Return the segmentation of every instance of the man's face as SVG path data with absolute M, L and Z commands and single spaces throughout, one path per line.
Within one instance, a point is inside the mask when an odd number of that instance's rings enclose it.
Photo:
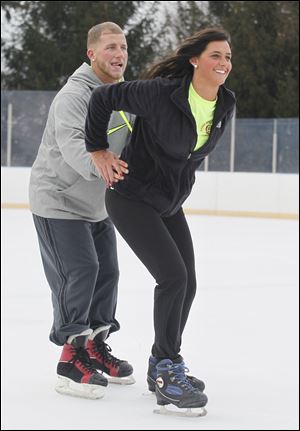
M 111 83 L 118 82 L 123 77 L 127 64 L 128 56 L 126 39 L 124 34 L 119 34 L 107 33 L 103 32 L 96 45 L 88 50 L 88 54 L 90 59 L 93 70 L 100 80 L 104 83 Z

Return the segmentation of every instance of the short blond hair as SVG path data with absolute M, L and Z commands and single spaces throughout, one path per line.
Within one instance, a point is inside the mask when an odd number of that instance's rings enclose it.
M 95 45 L 98 41 L 103 32 L 117 34 L 123 34 L 123 31 L 120 26 L 116 24 L 113 22 L 105 22 L 96 25 L 91 28 L 88 32 L 87 43 L 87 48 L 89 49 L 91 45 Z

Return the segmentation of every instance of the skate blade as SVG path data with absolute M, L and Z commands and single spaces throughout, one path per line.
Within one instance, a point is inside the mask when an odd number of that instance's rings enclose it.
M 175 407 L 176 410 L 172 410 L 172 407 L 168 407 L 170 406 L 169 404 L 167 409 L 166 406 L 162 406 L 158 409 L 153 410 L 153 413 L 167 415 L 175 416 L 188 417 L 201 417 L 206 415 L 207 413 L 206 409 L 202 407 L 202 408 L 180 408 Z
M 59 394 L 89 399 L 98 399 L 103 397 L 105 392 L 105 387 L 97 385 L 85 384 L 77 383 L 65 377 L 58 376 L 58 379 L 56 384 L 55 389 Z
M 103 373 L 107 379 L 109 384 L 111 383 L 115 384 L 128 385 L 134 384 L 136 382 L 133 376 L 132 375 L 125 377 L 114 377 L 110 376 L 105 373 Z

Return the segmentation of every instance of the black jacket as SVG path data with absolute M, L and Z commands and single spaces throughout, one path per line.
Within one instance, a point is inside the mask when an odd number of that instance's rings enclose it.
M 197 139 L 196 124 L 188 103 L 188 95 L 191 75 L 180 79 L 174 79 L 156 78 L 151 80 L 124 82 L 116 84 L 101 86 L 93 91 L 90 101 L 86 123 L 86 145 L 87 151 L 92 152 L 109 147 L 106 134 L 110 115 L 113 110 L 122 110 L 135 114 L 136 118 L 130 143 L 123 150 L 120 158 L 127 162 L 129 167 L 129 174 L 125 175 L 125 179 L 114 185 L 115 190 L 131 199 L 140 200 L 150 205 L 158 211 L 161 216 L 169 216 L 175 214 L 189 195 L 195 180 L 195 171 L 204 159 L 215 147 L 233 113 L 235 98 L 232 92 L 223 86 L 219 88 L 218 97 L 211 130 L 208 141 L 198 150 L 193 152 Z

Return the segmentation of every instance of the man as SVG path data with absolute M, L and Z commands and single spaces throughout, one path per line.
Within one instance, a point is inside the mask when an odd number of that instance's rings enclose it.
M 128 54 L 125 35 L 119 26 L 109 21 L 92 27 L 88 32 L 87 55 L 92 64 L 83 63 L 74 73 L 53 100 L 37 157 L 32 168 L 30 183 L 30 205 L 38 237 L 45 274 L 51 289 L 54 320 L 50 335 L 50 341 L 64 347 L 57 367 L 58 379 L 56 390 L 61 393 L 92 398 L 102 398 L 108 381 L 103 372 L 114 382 L 127 384 L 134 383 L 132 366 L 126 361 L 120 360 L 111 354 L 111 349 L 105 342 L 108 335 L 121 328 L 115 317 L 117 298 L 117 288 L 119 275 L 114 228 L 105 210 L 104 199 L 106 185 L 95 168 L 90 155 L 85 149 L 84 128 L 89 100 L 93 89 L 102 84 L 115 83 L 122 79 L 127 63 Z M 114 182 L 121 181 L 127 172 L 127 166 L 114 153 L 119 154 L 129 138 L 133 117 L 121 111 L 112 114 L 108 133 L 113 152 L 105 155 L 115 160 Z

